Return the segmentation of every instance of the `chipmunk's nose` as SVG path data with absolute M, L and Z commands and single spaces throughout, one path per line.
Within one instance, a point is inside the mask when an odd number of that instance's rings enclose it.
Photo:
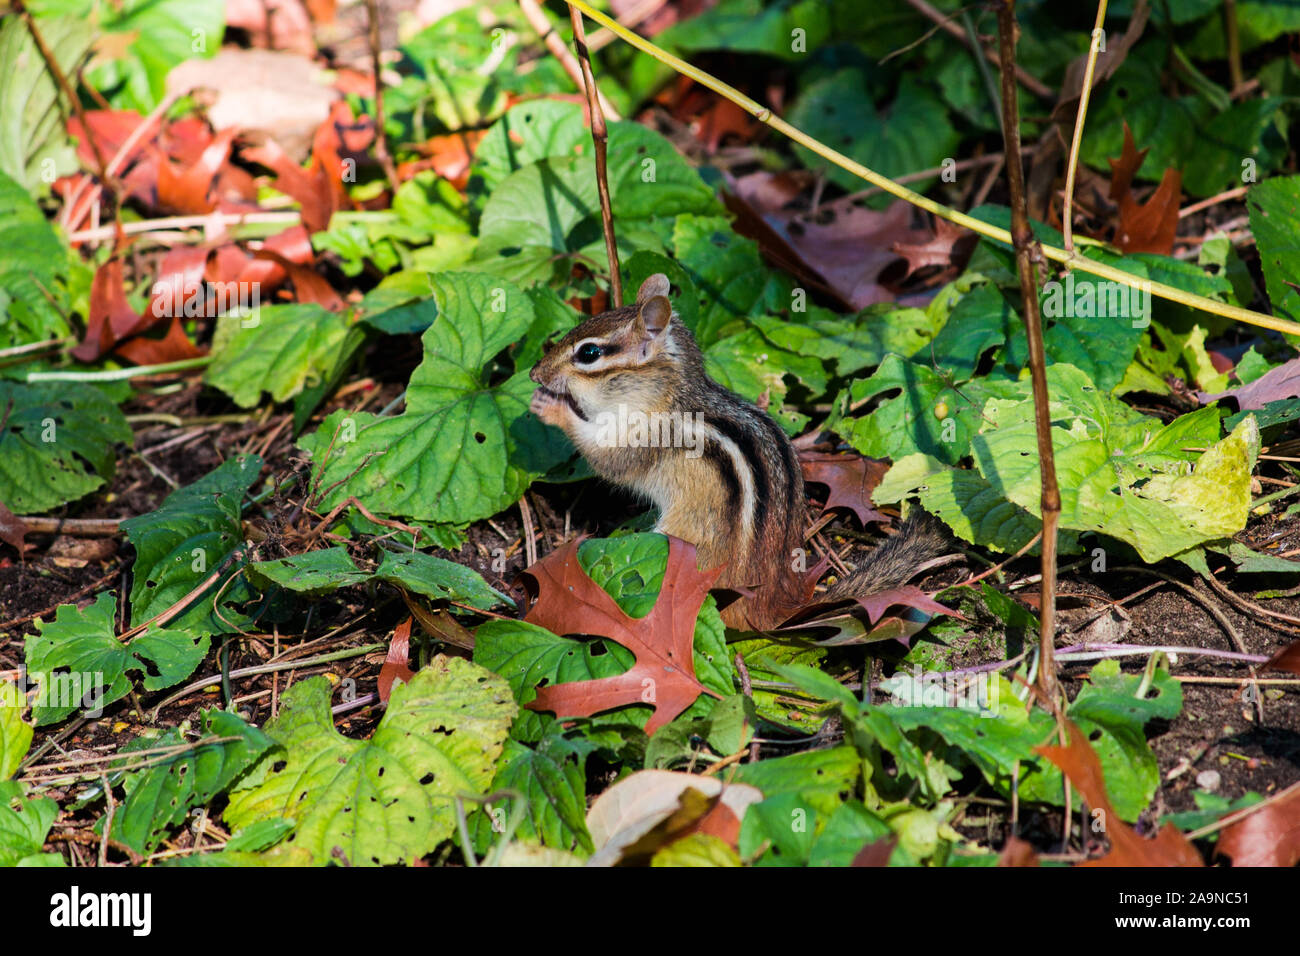
M 538 364 L 534 365 L 529 374 L 531 380 L 538 384 L 545 384 L 541 370 L 541 366 L 540 362 Z

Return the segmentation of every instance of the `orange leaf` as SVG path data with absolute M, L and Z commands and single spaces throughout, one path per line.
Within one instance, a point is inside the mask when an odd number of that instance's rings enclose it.
M 545 686 L 538 691 L 536 699 L 526 705 L 529 709 L 553 711 L 557 717 L 585 717 L 623 705 L 648 703 L 655 709 L 644 729 L 649 735 L 688 708 L 705 689 L 694 674 L 693 639 L 697 615 L 721 568 L 702 573 L 696 569 L 696 546 L 670 535 L 668 559 L 658 600 L 649 614 L 638 619 L 628 617 L 609 594 L 593 582 L 578 562 L 578 541 L 570 541 L 525 571 L 536 582 L 538 598 L 524 619 L 559 634 L 585 634 L 611 638 L 634 653 L 637 664 L 627 672 L 614 677 Z
M 1300 785 L 1292 785 L 1267 802 L 1265 806 L 1225 828 L 1219 839 L 1216 852 L 1231 857 L 1234 867 L 1294 867 L 1300 860 Z
M 824 511 L 840 507 L 853 511 L 863 526 L 873 521 L 888 521 L 886 517 L 875 510 L 871 500 L 871 493 L 889 468 L 889 464 L 885 461 L 852 454 L 831 454 L 801 451 L 799 457 L 804 480 L 828 486 L 829 492 Z
M 1115 245 L 1125 252 L 1147 252 L 1168 255 L 1172 250 L 1178 223 L 1178 214 L 1181 195 L 1181 172 L 1172 168 L 1165 169 L 1160 185 L 1145 204 L 1139 204 L 1131 194 L 1131 183 L 1149 150 L 1136 151 L 1130 127 L 1125 122 L 1123 151 L 1119 160 L 1108 159 L 1112 169 L 1110 197 L 1119 203 L 1119 222 L 1114 239 Z
M 1265 663 L 1264 668 L 1271 669 L 1286 670 L 1300 675 L 1300 640 L 1286 646 Z
M 381 668 L 377 682 L 377 692 L 380 701 L 386 704 L 391 694 L 392 687 L 395 681 L 408 682 L 415 675 L 409 664 L 409 642 L 413 619 L 409 616 L 396 626 L 384 664 Z
M 1080 866 L 1124 867 L 1177 866 L 1199 867 L 1204 865 L 1198 852 L 1172 824 L 1167 823 L 1158 831 L 1155 839 L 1146 839 L 1122 821 L 1112 806 L 1106 793 L 1100 761 L 1083 732 L 1068 719 L 1063 724 L 1069 740 L 1068 746 L 1040 746 L 1036 751 L 1058 766 L 1085 798 L 1089 806 L 1104 811 L 1105 831 L 1111 843 L 1110 851 L 1099 859 L 1087 861 Z

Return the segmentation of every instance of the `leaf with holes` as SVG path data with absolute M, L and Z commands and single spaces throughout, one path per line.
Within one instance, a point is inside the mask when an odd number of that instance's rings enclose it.
M 126 797 L 118 807 L 112 821 L 112 836 L 142 855 L 152 853 L 166 835 L 182 823 L 192 808 L 205 805 L 225 789 L 275 743 L 260 730 L 247 724 L 236 715 L 213 709 L 203 714 L 203 739 L 186 742 L 175 728 L 156 739 L 140 738 L 151 749 L 172 746 L 189 746 L 181 752 L 167 756 L 148 768 L 129 775 L 125 785 Z
M 528 406 L 534 386 L 523 369 L 501 381 L 493 377 L 493 359 L 526 332 L 533 319 L 532 301 L 516 287 L 490 276 L 472 273 L 440 273 L 430 278 L 439 314 L 423 336 L 424 359 L 409 381 L 404 414 L 384 418 L 341 410 L 328 417 L 319 430 L 299 442 L 311 454 L 321 488 L 329 489 L 321 510 L 328 510 L 353 495 L 374 513 L 407 515 L 419 521 L 463 523 L 492 515 L 518 499 L 533 480 L 572 454 L 562 434 L 529 415 Z
M 100 487 L 114 473 L 115 443 L 131 444 L 132 432 L 119 408 L 100 391 L 88 385 L 66 382 L 27 385 L 0 381 L 0 499 L 17 515 L 39 514 L 79 498 Z
M 16 684 L 4 680 L 0 685 L 0 781 L 8 780 L 18 769 L 30 746 L 33 735 L 33 726 L 21 718 L 27 705 Z
M 1107 534 L 1133 545 L 1145 561 L 1152 562 L 1210 540 L 1231 536 L 1244 527 L 1250 503 L 1250 476 L 1259 447 L 1259 430 L 1252 419 L 1241 423 L 1228 438 L 1219 441 L 1219 412 L 1204 408 L 1164 425 L 1104 394 L 1073 366 L 1058 364 L 1048 369 L 1056 465 L 1062 493 L 1061 527 Z M 1019 400 L 992 399 L 984 405 L 981 430 L 971 443 L 977 469 L 995 492 L 1037 516 L 1041 502 L 1033 403 L 1025 383 Z
M 264 818 L 290 818 L 296 825 L 286 844 L 308 850 L 317 864 L 382 865 L 418 859 L 453 834 L 456 818 L 455 797 L 460 794 L 482 794 L 488 789 L 517 709 L 505 680 L 466 660 L 438 655 L 408 682 L 394 687 L 386 713 L 368 741 L 346 739 L 335 730 L 330 709 L 330 684 L 321 676 L 296 683 L 281 699 L 281 712 L 264 730 L 282 748 L 268 754 L 232 794 L 223 818 L 233 827 L 243 827 Z
M 174 605 L 217 570 L 243 542 L 241 512 L 243 496 L 259 477 L 263 461 L 255 455 L 241 455 L 231 458 L 198 481 L 171 493 L 158 510 L 122 522 L 121 527 L 136 550 L 131 596 L 133 625 L 149 619 Z M 227 569 L 220 582 L 213 584 L 178 617 L 171 620 L 172 627 L 190 628 L 202 633 L 225 633 L 232 627 L 214 614 L 213 603 L 216 595 L 236 569 Z M 223 600 L 234 600 L 251 596 L 242 578 L 222 591 Z M 222 613 L 235 624 L 243 617 L 225 609 Z
M 83 706 L 94 712 L 128 695 L 135 684 L 128 671 L 142 673 L 141 687 L 150 691 L 170 687 L 190 676 L 208 653 L 208 636 L 197 636 L 185 630 L 150 630 L 124 644 L 114 633 L 116 602 L 111 592 L 101 592 L 93 605 L 82 611 L 71 605 L 60 606 L 53 621 L 36 621 L 38 634 L 27 639 L 25 662 L 28 674 L 40 684 L 32 710 L 33 721 L 39 726 L 62 720 Z

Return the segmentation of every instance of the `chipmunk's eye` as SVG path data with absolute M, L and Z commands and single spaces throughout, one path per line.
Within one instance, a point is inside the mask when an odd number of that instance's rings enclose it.
M 594 343 L 589 342 L 584 344 L 577 350 L 576 357 L 576 361 L 582 364 L 591 364 L 598 360 L 603 354 L 600 346 Z

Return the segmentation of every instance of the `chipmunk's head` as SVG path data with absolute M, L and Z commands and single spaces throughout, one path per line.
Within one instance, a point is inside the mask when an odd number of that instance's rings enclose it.
M 605 413 L 617 414 L 620 405 L 639 412 L 661 411 L 672 404 L 676 386 L 690 367 L 700 365 L 699 351 L 689 333 L 675 317 L 668 298 L 669 280 L 661 273 L 646 278 L 638 293 L 636 302 L 589 318 L 549 347 L 529 375 L 540 387 L 534 393 L 531 409 L 541 420 L 564 429 L 571 437 Z

